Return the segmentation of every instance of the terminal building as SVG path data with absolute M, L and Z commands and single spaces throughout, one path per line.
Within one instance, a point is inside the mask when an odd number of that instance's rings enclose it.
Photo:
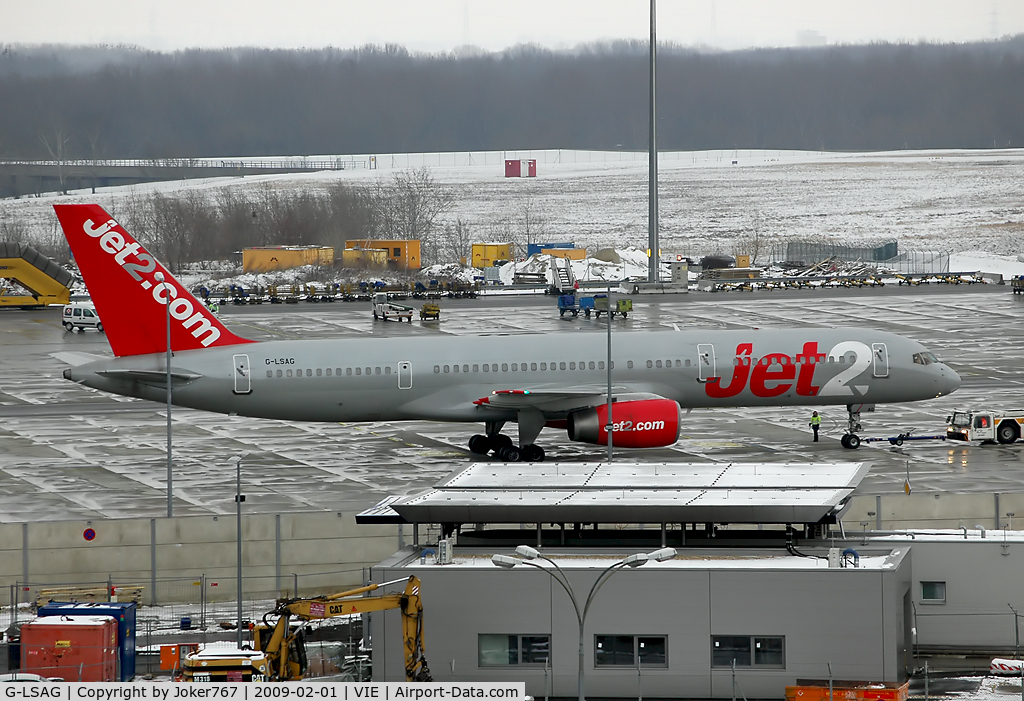
M 921 663 L 914 655 L 921 650 L 1013 650 L 1016 616 L 974 625 L 956 614 L 999 599 L 1004 607 L 1024 571 L 1022 544 L 975 531 L 879 535 L 845 534 L 839 521 L 868 466 L 858 463 L 814 464 L 529 464 L 504 473 L 488 463 L 475 463 L 421 495 L 385 501 L 356 520 L 413 524 L 413 542 L 372 568 L 371 580 L 380 583 L 416 576 L 421 582 L 425 652 L 435 681 L 524 682 L 529 696 L 576 697 L 581 674 L 585 693 L 593 697 L 780 698 L 799 680 L 857 680 L 874 683 L 902 684 Z M 370 613 L 374 681 L 404 681 L 404 648 L 399 612 Z M 441 541 L 427 545 L 419 543 L 421 524 L 441 524 Z M 984 583 L 974 582 L 977 571 L 991 572 Z M 582 632 L 575 607 L 585 612 Z

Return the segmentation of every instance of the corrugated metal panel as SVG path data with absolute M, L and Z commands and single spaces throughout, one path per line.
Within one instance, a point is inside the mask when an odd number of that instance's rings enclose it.
M 425 493 L 379 505 L 378 517 L 390 510 L 409 522 L 458 522 L 505 523 L 526 521 L 651 522 L 815 523 L 840 508 L 869 470 L 865 463 L 544 463 L 522 464 L 475 463 L 455 473 Z

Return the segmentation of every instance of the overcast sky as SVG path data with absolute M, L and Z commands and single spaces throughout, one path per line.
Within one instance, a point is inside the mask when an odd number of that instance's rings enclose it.
M 437 52 L 471 44 L 494 52 L 520 43 L 534 43 L 553 48 L 569 48 L 581 43 L 611 39 L 645 39 L 648 35 L 649 1 L 643 0 L 48 0 L 0 0 L 0 43 L 130 44 L 163 51 L 192 47 L 258 46 L 296 48 L 332 46 L 346 48 L 371 43 L 398 43 L 414 51 Z M 789 46 L 818 43 L 860 43 L 872 41 L 976 41 L 1024 32 L 1024 0 L 660 0 L 658 7 L 658 40 L 731 49 L 758 46 Z

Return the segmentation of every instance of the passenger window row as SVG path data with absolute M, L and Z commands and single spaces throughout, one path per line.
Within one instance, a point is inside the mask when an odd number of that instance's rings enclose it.
M 827 363 L 837 363 L 844 364 L 848 361 L 845 355 L 839 356 L 838 360 L 834 357 L 827 357 L 824 355 L 808 356 L 802 355 L 797 357 L 795 361 L 788 356 L 784 355 L 773 360 L 768 357 L 759 358 L 748 356 L 737 356 L 733 358 L 733 366 L 748 365 L 756 365 L 767 366 L 773 364 L 788 365 L 792 364 L 801 365 L 807 365 Z
M 284 377 L 313 377 L 330 376 L 334 375 L 339 376 L 343 376 L 343 368 L 337 368 L 333 369 L 329 368 L 324 369 L 318 368 L 317 369 L 275 370 L 266 370 L 266 377 L 270 378 L 275 376 L 279 378 Z M 368 367 L 344 368 L 344 375 L 348 376 L 357 375 L 392 375 L 392 370 L 391 366 Z
M 500 363 L 500 372 L 550 371 L 565 370 L 606 369 L 605 361 L 569 361 L 571 362 L 511 363 Z M 488 364 L 436 365 L 432 368 L 435 374 L 448 373 L 458 373 L 499 372 L 499 363 Z M 614 361 L 611 366 L 614 370 Z

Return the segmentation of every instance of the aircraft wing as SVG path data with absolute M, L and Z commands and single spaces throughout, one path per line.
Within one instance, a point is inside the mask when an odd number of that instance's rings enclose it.
M 485 408 L 519 411 L 531 409 L 535 409 L 545 413 L 559 413 L 604 404 L 607 400 L 607 386 L 592 386 L 582 385 L 571 388 L 531 388 L 499 389 L 493 390 L 491 394 L 474 401 L 475 405 Z M 654 398 L 658 395 L 630 392 L 627 387 L 612 385 L 612 395 L 618 402 L 627 397 L 631 400 Z

